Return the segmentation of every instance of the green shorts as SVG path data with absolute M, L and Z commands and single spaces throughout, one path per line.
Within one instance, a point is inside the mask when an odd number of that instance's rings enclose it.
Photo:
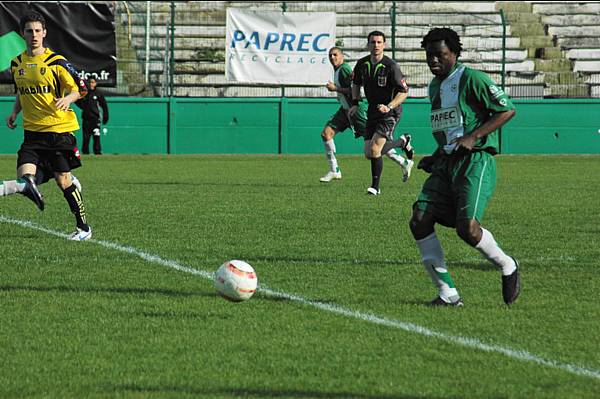
M 358 110 L 352 118 L 352 125 L 351 125 L 347 115 L 347 111 L 341 106 L 337 111 L 330 119 L 327 123 L 336 133 L 341 132 L 349 128 L 353 130 L 356 137 L 363 136 L 365 135 L 367 118 L 366 113 L 368 105 L 366 102 L 360 102 Z
M 487 205 L 494 191 L 496 184 L 496 162 L 492 155 L 484 151 L 476 151 L 465 154 L 441 155 L 436 160 L 432 168 L 432 172 L 425 182 L 413 208 L 433 214 L 435 222 L 448 227 L 456 227 L 457 220 L 474 219 L 481 223 Z

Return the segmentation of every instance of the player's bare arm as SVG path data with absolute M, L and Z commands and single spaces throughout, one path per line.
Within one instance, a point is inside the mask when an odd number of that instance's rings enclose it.
M 387 104 L 379 104 L 378 107 L 378 111 L 384 114 L 389 112 L 393 109 L 398 107 L 399 106 L 405 101 L 408 96 L 408 93 L 406 93 L 398 92 L 391 101 Z
M 351 88 L 347 88 L 336 86 L 333 82 L 329 81 L 326 85 L 327 90 L 331 92 L 337 92 L 341 93 L 345 95 L 350 95 L 351 93 Z
M 67 96 L 60 98 L 55 99 L 55 104 L 57 108 L 58 109 L 64 111 L 68 110 L 71 104 L 80 99 L 81 97 L 80 93 L 77 91 L 76 91 L 69 93 Z

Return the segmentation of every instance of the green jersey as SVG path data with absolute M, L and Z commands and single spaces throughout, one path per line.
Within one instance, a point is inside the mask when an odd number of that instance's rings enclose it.
M 486 73 L 469 68 L 457 62 L 450 74 L 442 80 L 435 76 L 429 86 L 429 97 L 432 105 L 431 110 L 431 124 L 434 137 L 438 145 L 448 154 L 454 152 L 455 144 L 451 142 L 461 136 L 469 134 L 490 119 L 493 114 L 514 109 L 514 105 L 502 89 L 494 83 Z M 498 131 L 494 131 L 485 137 L 478 139 L 474 148 L 496 154 L 499 150 L 499 142 Z
M 352 74 L 353 70 L 349 64 L 344 62 L 335 70 L 334 75 L 334 84 L 338 87 L 350 89 L 351 88 L 352 78 Z M 339 92 L 337 94 L 338 100 L 340 104 L 345 110 L 349 110 L 351 106 L 351 94 L 346 95 Z

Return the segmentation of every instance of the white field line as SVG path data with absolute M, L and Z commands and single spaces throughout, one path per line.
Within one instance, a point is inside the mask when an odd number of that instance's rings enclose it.
M 258 290 L 264 295 L 281 298 L 293 301 L 332 313 L 384 326 L 403 330 L 409 332 L 431 337 L 455 344 L 488 352 L 499 353 L 511 358 L 566 371 L 573 374 L 600 380 L 600 370 L 588 368 L 577 365 L 544 358 L 525 351 L 499 345 L 485 343 L 477 339 L 443 333 L 412 323 L 378 316 L 374 314 L 357 311 L 337 305 L 313 301 L 300 296 L 271 289 L 261 283 Z M 213 280 L 213 273 L 183 265 L 175 261 L 162 258 L 137 249 L 102 240 L 91 239 L 87 242 L 102 246 L 106 248 L 138 256 L 144 260 L 207 279 Z M 0 222 L 10 223 L 42 232 L 62 238 L 68 239 L 69 235 L 36 224 L 29 221 L 24 221 L 0 215 Z

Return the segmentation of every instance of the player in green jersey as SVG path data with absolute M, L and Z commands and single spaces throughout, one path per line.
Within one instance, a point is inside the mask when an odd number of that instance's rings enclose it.
M 321 135 L 329 168 L 327 174 L 320 178 L 321 182 L 328 183 L 335 179 L 341 179 L 342 175 L 336 157 L 336 149 L 334 141 L 335 135 L 348 129 L 352 130 L 357 138 L 363 135 L 366 122 L 366 104 L 362 104 L 359 111 L 351 119 L 347 112 L 350 107 L 351 86 L 351 79 L 352 69 L 348 63 L 344 62 L 344 56 L 340 47 L 334 47 L 329 50 L 329 60 L 334 70 L 334 80 L 327 82 L 326 87 L 328 91 L 337 93 L 338 101 L 340 105 L 336 113 L 332 115 L 322 130 Z
M 499 152 L 498 129 L 510 120 L 515 114 L 515 108 L 506 94 L 485 73 L 466 67 L 458 61 L 462 48 L 458 34 L 449 28 L 434 28 L 424 37 L 421 45 L 425 50 L 428 65 L 434 77 L 429 87 L 429 95 L 431 103 L 431 122 L 433 134 L 438 146 L 434 154 L 425 157 L 418 163 L 418 168 L 430 173 L 413 207 L 413 214 L 409 224 L 418 247 L 426 270 L 439 291 L 439 296 L 429 304 L 437 306 L 462 306 L 462 301 L 447 268 L 442 248 L 434 229 L 435 223 L 454 228 L 461 239 L 474 248 L 501 270 L 503 299 L 506 304 L 511 304 L 517 299 L 520 289 L 518 262 L 501 250 L 491 233 L 480 225 L 485 208 L 493 193 L 496 181 L 496 164 L 493 156 Z
M 340 47 L 332 47 L 329 51 L 329 59 L 331 64 L 334 69 L 334 80 L 327 83 L 326 88 L 331 92 L 336 92 L 340 106 L 336 112 L 329 120 L 324 127 L 321 133 L 321 137 L 325 148 L 326 157 L 329 165 L 329 170 L 326 175 L 320 178 L 321 182 L 328 183 L 335 179 L 341 179 L 342 175 L 335 155 L 336 151 L 334 140 L 335 135 L 348 129 L 352 130 L 356 138 L 365 136 L 368 103 L 365 101 L 360 101 L 356 112 L 351 117 L 348 112 L 351 107 L 352 97 L 351 89 L 352 79 L 352 67 L 344 61 L 344 56 Z M 388 146 L 382 152 L 401 167 L 403 172 L 403 181 L 407 181 L 409 177 L 412 166 L 412 161 L 406 160 L 396 152 L 395 148 Z

